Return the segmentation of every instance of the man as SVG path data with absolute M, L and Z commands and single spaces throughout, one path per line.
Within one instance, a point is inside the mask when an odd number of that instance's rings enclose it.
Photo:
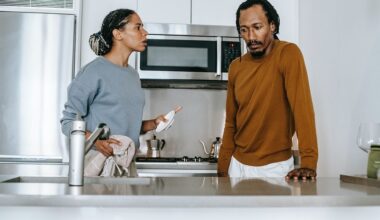
M 248 53 L 232 62 L 229 69 L 229 76 L 226 107 L 226 120 L 223 141 L 219 155 L 218 170 L 219 176 L 242 177 L 286 177 L 286 179 L 315 179 L 318 153 L 314 114 L 307 73 L 302 54 L 298 47 L 294 44 L 278 40 L 280 19 L 276 11 L 267 0 L 248 0 L 240 5 L 236 14 L 236 24 L 238 32 L 247 44 Z M 300 168 L 294 169 L 291 147 L 292 143 L 291 139 L 295 132 L 297 133 L 301 163 Z

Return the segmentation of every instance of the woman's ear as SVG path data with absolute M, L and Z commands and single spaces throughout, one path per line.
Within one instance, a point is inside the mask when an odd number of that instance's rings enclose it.
M 122 38 L 121 32 L 117 29 L 115 29 L 112 31 L 113 37 L 115 40 L 121 40 Z

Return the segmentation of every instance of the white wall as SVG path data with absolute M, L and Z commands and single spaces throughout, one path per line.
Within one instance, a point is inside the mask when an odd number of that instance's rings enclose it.
M 347 174 L 366 174 L 367 155 L 356 146 L 356 135 L 360 121 L 380 121 L 380 64 L 380 0 L 364 0 L 360 1 L 348 0 L 320 0 L 318 1 L 299 1 L 300 46 L 303 52 L 307 65 L 312 92 L 316 117 L 320 156 L 318 167 L 319 176 L 337 176 L 342 173 Z
M 90 47 L 88 42 L 89 36 L 96 32 L 100 31 L 101 25 L 103 20 L 108 13 L 113 10 L 121 8 L 128 8 L 136 11 L 137 5 L 137 0 L 127 0 L 129 1 L 121 0 L 114 0 L 110 1 L 98 0 L 83 0 L 83 14 L 82 18 L 81 49 L 81 66 L 83 66 L 95 58 L 96 56 Z M 135 61 L 134 60 L 130 60 L 129 64 Z
M 278 36 L 280 40 L 289 41 L 298 44 L 299 40 L 299 29 L 298 31 L 299 25 L 298 21 L 299 15 L 299 7 L 298 9 L 299 4 L 299 0 L 269 0 L 276 10 L 280 17 L 280 31 Z

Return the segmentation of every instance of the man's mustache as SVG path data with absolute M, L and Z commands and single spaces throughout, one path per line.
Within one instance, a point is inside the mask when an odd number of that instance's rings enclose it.
M 250 40 L 252 41 L 248 41 L 247 44 L 248 47 L 253 46 L 259 45 L 263 45 L 264 44 L 260 41 L 254 40 Z

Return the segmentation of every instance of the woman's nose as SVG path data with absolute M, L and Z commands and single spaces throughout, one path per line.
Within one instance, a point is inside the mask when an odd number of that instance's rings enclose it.
M 146 36 L 148 35 L 148 33 L 144 27 L 143 29 L 143 35 Z

